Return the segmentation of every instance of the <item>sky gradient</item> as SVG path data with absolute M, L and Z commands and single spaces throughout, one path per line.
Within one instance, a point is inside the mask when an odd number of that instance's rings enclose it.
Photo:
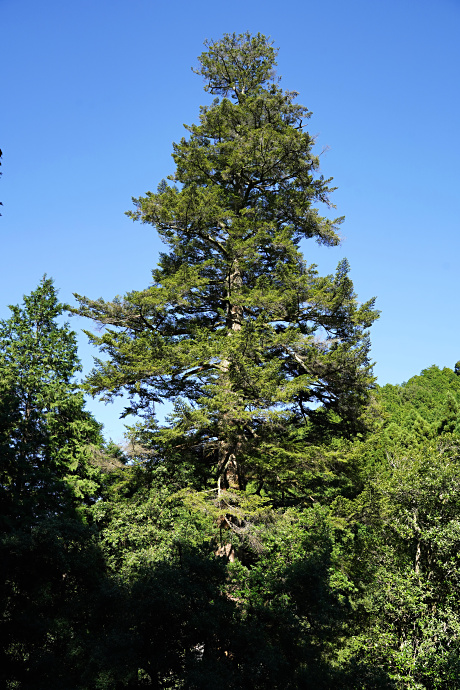
M 191 71 L 206 39 L 218 39 L 224 32 L 259 32 L 270 35 L 279 48 L 278 67 L 282 87 L 299 92 L 298 101 L 313 111 L 308 130 L 316 135 L 323 175 L 334 177 L 337 215 L 346 215 L 340 248 L 320 248 L 311 241 L 302 246 L 307 261 L 317 263 L 321 274 L 333 272 L 340 258 L 348 257 L 357 295 L 362 302 L 375 295 L 382 317 L 371 330 L 372 352 L 379 384 L 403 382 L 432 364 L 452 367 L 460 357 L 458 313 L 460 195 L 459 191 L 460 129 L 458 125 L 460 1 L 388 0 L 384 2 L 361 0 L 314 2 L 294 0 L 287 5 L 271 2 L 204 3 L 161 3 L 150 0 L 80 0 L 71 4 L 60 1 L 0 0 L 3 54 L 0 147 L 3 151 L 0 186 L 2 255 L 0 279 L 0 318 L 9 317 L 7 305 L 17 303 L 35 288 L 44 272 L 53 277 L 63 302 L 73 302 L 72 292 L 106 299 L 148 286 L 161 246 L 154 228 L 130 221 L 123 213 L 132 208 L 131 197 L 142 195 L 174 170 L 171 145 L 185 134 L 183 124 L 197 122 L 200 104 L 210 103 L 200 78 Z M 123 426 L 118 420 L 120 406 L 104 406 L 93 400 L 88 405 L 113 439 L 121 440 Z M 84 336 L 79 336 L 80 355 L 88 372 L 94 354 Z M 73 329 L 92 328 L 80 318 L 71 318 Z

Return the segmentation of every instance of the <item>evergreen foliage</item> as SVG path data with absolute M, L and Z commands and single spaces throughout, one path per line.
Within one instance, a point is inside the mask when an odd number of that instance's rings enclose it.
M 344 520 L 351 537 L 351 547 L 342 562 L 342 568 L 355 587 L 350 592 L 350 602 L 353 612 L 349 619 L 349 634 L 342 655 L 356 663 L 385 670 L 391 680 L 391 688 L 457 688 L 459 680 L 458 652 L 460 641 L 460 604 L 458 600 L 460 507 L 459 502 L 460 463 L 459 459 L 460 439 L 456 406 L 460 390 L 457 377 L 451 369 L 432 366 L 400 386 L 387 385 L 377 391 L 382 411 L 382 421 L 368 439 L 355 442 L 352 452 L 359 470 L 360 493 L 351 501 L 342 496 L 336 500 L 334 511 L 338 518 Z
M 108 302 L 80 297 L 80 313 L 106 325 L 105 333 L 90 338 L 109 359 L 100 361 L 88 380 L 88 389 L 108 400 L 126 390 L 133 401 L 129 411 L 153 413 L 152 405 L 166 399 L 176 404 L 168 426 L 158 432 L 158 442 L 175 447 L 207 467 L 224 488 L 244 490 L 248 481 L 272 484 L 296 475 L 299 456 L 305 447 L 328 434 L 350 436 L 363 428 L 362 415 L 372 381 L 367 330 L 377 316 L 372 301 L 360 305 L 355 298 L 346 260 L 340 263 L 334 276 L 319 277 L 315 266 L 306 264 L 299 247 L 301 240 L 312 238 L 325 245 L 337 245 L 340 219 L 332 220 L 320 215 L 314 204 L 325 204 L 329 210 L 329 181 L 318 174 L 319 161 L 312 151 L 313 140 L 304 127 L 310 114 L 306 108 L 295 103 L 296 92 L 282 92 L 274 75 L 276 50 L 264 36 L 244 34 L 209 43 L 196 71 L 205 78 L 205 89 L 216 96 L 212 104 L 201 108 L 199 125 L 186 126 L 189 136 L 174 145 L 175 174 L 160 184 L 157 191 L 135 200 L 136 210 L 128 216 L 154 225 L 170 251 L 162 254 L 151 288 Z
M 2 475 L 2 506 L 10 505 L 14 511 L 21 510 L 21 520 L 27 511 L 32 521 L 35 513 L 48 511 L 51 515 L 61 510 L 72 493 L 75 497 L 92 496 L 98 484 L 92 478 L 98 474 L 90 465 L 91 445 L 101 444 L 100 427 L 84 408 L 83 396 L 74 379 L 75 374 L 80 370 L 75 335 L 66 325 L 58 326 L 57 319 L 63 312 L 51 280 L 45 277 L 36 290 L 24 298 L 23 306 L 11 306 L 11 318 L 0 322 L 0 379 L 2 388 L 1 443 L 3 460 Z
M 84 408 L 83 396 L 73 378 L 80 366 L 77 356 L 75 334 L 57 321 L 63 310 L 51 280 L 45 277 L 36 290 L 24 298 L 23 306 L 11 306 L 12 316 L 0 323 L 0 521 L 2 532 L 0 544 L 2 625 L 2 687 L 60 688 L 73 683 L 80 664 L 77 636 L 78 623 L 88 610 L 84 601 L 85 593 L 95 587 L 93 580 L 99 561 L 90 535 L 82 523 L 84 506 L 92 501 L 98 487 L 99 472 L 90 462 L 94 447 L 102 444 L 99 425 Z
M 321 216 L 315 205 L 329 203 L 330 181 L 319 175 L 312 139 L 303 127 L 310 112 L 295 103 L 296 93 L 282 92 L 274 72 L 276 52 L 265 36 L 244 34 L 208 43 L 197 70 L 215 101 L 201 109 L 200 120 L 174 148 L 175 174 L 136 202 L 132 218 L 154 225 L 167 246 L 148 288 L 108 302 L 81 297 L 79 312 L 103 324 L 104 333 L 90 337 L 103 353 L 85 387 L 109 400 L 127 390 L 131 402 L 125 413 L 141 412 L 145 420 L 127 428 L 125 449 L 103 441 L 100 426 L 87 411 L 75 377 L 80 369 L 74 333 L 60 321 L 63 311 L 52 281 L 46 278 L 0 325 L 0 566 L 1 635 L 0 684 L 9 690 L 119 690 L 126 688 L 349 690 L 456 690 L 460 685 L 460 362 L 453 369 L 431 366 L 401 385 L 375 386 L 371 371 L 367 330 L 376 316 L 372 301 L 359 305 L 343 261 L 334 276 L 321 277 L 301 256 L 301 244 L 305 239 L 336 245 L 340 221 Z M 168 421 L 159 425 L 153 407 L 165 399 L 175 403 Z

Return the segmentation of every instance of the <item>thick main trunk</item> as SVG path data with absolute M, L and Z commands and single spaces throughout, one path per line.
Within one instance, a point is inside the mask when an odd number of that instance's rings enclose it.
M 226 322 L 226 326 L 229 331 L 237 331 L 241 330 L 241 323 L 243 315 L 243 307 L 237 305 L 233 305 L 228 303 L 227 307 Z
M 240 268 L 238 262 L 235 260 L 229 270 L 227 278 L 227 289 L 226 300 L 227 304 L 226 321 L 226 326 L 228 331 L 237 331 L 241 330 L 241 326 L 243 315 L 243 306 L 233 304 L 234 291 L 240 291 L 242 284 L 242 278 Z
M 421 555 L 421 545 L 420 532 L 420 528 L 418 524 L 418 512 L 419 511 L 415 510 L 413 516 L 413 520 L 414 530 L 417 536 L 417 540 L 415 556 L 414 561 L 414 570 L 416 575 L 420 575 Z
M 238 453 L 229 451 L 226 443 L 221 441 L 219 452 L 218 481 L 218 487 L 219 493 L 223 490 L 244 490 L 246 486 L 246 482 L 241 464 L 238 460 Z
M 219 446 L 219 453 L 218 470 L 219 474 L 218 483 L 219 492 L 223 490 L 244 490 L 246 484 L 239 457 L 240 443 L 229 443 L 227 439 L 221 438 Z M 227 304 L 226 317 L 226 327 L 228 336 L 242 329 L 243 307 L 232 303 L 233 293 L 241 288 L 242 282 L 241 273 L 237 262 L 235 261 L 232 266 L 227 277 L 227 289 L 226 300 Z M 231 360 L 226 358 L 221 361 L 221 374 L 222 386 L 231 389 L 231 382 L 229 376 L 231 365 Z M 225 426 L 229 424 L 227 418 Z

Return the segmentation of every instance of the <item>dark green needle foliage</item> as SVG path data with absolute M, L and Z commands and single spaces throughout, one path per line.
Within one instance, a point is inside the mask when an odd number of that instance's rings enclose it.
M 32 522 L 35 514 L 59 512 L 72 496 L 80 498 L 93 495 L 97 486 L 93 478 L 98 475 L 90 466 L 91 444 L 101 444 L 100 427 L 84 408 L 83 396 L 75 380 L 75 374 L 80 370 L 75 335 L 67 325 L 60 326 L 57 321 L 63 310 L 51 280 L 45 277 L 36 290 L 24 298 L 23 306 L 11 306 L 12 316 L 0 323 L 0 378 L 2 389 L 1 431 L 2 463 L 2 503 L 13 505 L 23 521 L 27 513 Z
M 183 139 L 173 146 L 174 174 L 135 202 L 130 218 L 153 225 L 166 245 L 149 287 L 109 302 L 81 297 L 78 311 L 104 327 L 90 337 L 103 354 L 86 383 L 87 390 L 107 401 L 128 392 L 126 415 L 137 412 L 145 418 L 128 429 L 126 449 L 103 444 L 99 426 L 86 411 L 75 377 L 79 369 L 74 333 L 58 322 L 63 310 L 51 281 L 46 278 L 0 326 L 0 519 L 3 531 L 0 547 L 2 651 L 0 681 L 5 688 L 104 690 L 138 688 L 318 689 L 454 690 L 460 687 L 460 369 L 430 367 L 400 386 L 375 386 L 369 359 L 368 329 L 377 316 L 372 302 L 358 303 L 344 260 L 333 275 L 323 276 L 302 257 L 309 240 L 336 246 L 341 219 L 331 219 L 330 181 L 321 176 L 312 138 L 304 127 L 311 113 L 296 102 L 297 93 L 282 91 L 275 75 L 276 51 L 264 36 L 245 33 L 207 42 L 197 69 L 211 98 Z M 173 403 L 167 422 L 157 422 L 155 405 Z
M 12 316 L 0 323 L 0 522 L 2 529 L 0 553 L 2 659 L 0 664 L 2 687 L 43 688 L 74 687 L 73 673 L 77 675 L 80 662 L 77 629 L 87 612 L 85 598 L 93 586 L 99 560 L 91 543 L 91 534 L 83 523 L 84 506 L 93 502 L 99 480 L 99 472 L 90 464 L 94 447 L 102 445 L 100 426 L 84 408 L 84 400 L 74 378 L 80 367 L 77 355 L 75 334 L 65 325 L 59 325 L 58 320 L 63 311 L 51 280 L 45 277 L 35 291 L 24 297 L 23 305 L 10 307 Z
M 216 98 L 201 109 L 198 124 L 186 127 L 188 135 L 172 146 L 176 172 L 158 185 L 158 191 L 134 200 L 136 208 L 129 217 L 154 226 L 167 247 L 153 273 L 152 286 L 111 302 L 80 297 L 80 313 L 106 325 L 103 335 L 90 337 L 105 356 L 88 379 L 88 390 L 109 400 L 127 390 L 132 402 L 127 412 L 143 412 L 151 420 L 154 405 L 167 399 L 176 405 L 168 425 L 158 432 L 158 444 L 207 469 L 223 488 L 244 489 L 250 480 L 267 485 L 301 476 L 296 469 L 304 447 L 336 435 L 348 437 L 363 429 L 362 414 L 372 382 L 367 329 L 376 317 L 372 302 L 358 304 L 345 261 L 339 264 L 336 274 L 323 277 L 305 261 L 299 247 L 306 238 L 331 246 L 339 244 L 338 228 L 341 220 L 319 214 L 318 205 L 331 210 L 329 181 L 319 173 L 319 159 L 313 152 L 313 139 L 304 128 L 311 112 L 295 102 L 297 93 L 282 91 L 274 74 L 276 51 L 266 36 L 232 35 L 207 44 L 196 71 L 205 79 L 205 90 Z
M 312 138 L 304 127 L 311 113 L 296 102 L 296 92 L 284 92 L 275 77 L 276 51 L 264 35 L 242 34 L 207 43 L 196 70 L 214 100 L 200 110 L 199 120 L 173 148 L 175 173 L 135 203 L 131 218 L 154 226 L 166 246 L 149 287 L 109 302 L 81 297 L 78 312 L 103 325 L 102 333 L 89 335 L 103 355 L 85 384 L 90 392 L 108 401 L 127 392 L 131 401 L 125 412 L 144 414 L 145 422 L 130 429 L 131 467 L 107 477 L 101 499 L 91 510 L 113 587 L 107 594 L 108 606 L 95 617 L 109 633 L 92 662 L 100 687 L 113 687 L 117 679 L 125 684 L 170 687 L 284 688 L 345 686 L 351 674 L 333 662 L 334 641 L 346 634 L 347 585 L 331 574 L 337 567 L 331 513 L 316 502 L 330 503 L 351 478 L 341 479 L 350 441 L 366 428 L 366 411 L 373 380 L 369 355 L 368 329 L 377 316 L 372 303 L 358 304 L 345 260 L 332 275 L 322 277 L 302 256 L 303 243 L 309 239 L 328 246 L 338 245 L 340 218 L 331 220 L 330 181 L 321 176 Z M 160 426 L 155 419 L 155 406 L 165 401 L 174 403 L 169 419 Z

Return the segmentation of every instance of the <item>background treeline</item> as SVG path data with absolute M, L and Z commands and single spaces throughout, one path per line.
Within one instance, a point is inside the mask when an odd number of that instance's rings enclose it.
M 310 451 L 311 476 L 274 495 L 249 486 L 246 492 L 214 492 L 206 468 L 170 452 L 163 455 L 152 433 L 142 425 L 131 428 L 125 451 L 103 441 L 98 424 L 85 412 L 82 396 L 71 377 L 78 368 L 74 334 L 56 321 L 61 311 L 52 282 L 46 278 L 2 326 L 1 481 L 3 646 L 2 683 L 7 688 L 224 687 L 456 688 L 459 676 L 460 480 L 460 377 L 452 369 L 431 367 L 401 386 L 375 387 L 368 410 L 370 431 L 357 439 L 337 438 Z
M 200 124 L 188 127 L 189 137 L 174 145 L 175 175 L 138 200 L 132 217 L 155 226 L 166 245 L 150 287 L 107 302 L 81 297 L 78 312 L 104 327 L 90 338 L 103 354 L 82 387 L 76 383 L 80 367 L 74 334 L 61 318 L 66 309 L 48 277 L 0 325 L 0 481 L 2 641 L 1 682 L 5 688 L 69 689 L 154 688 L 350 688 L 458 688 L 460 676 L 459 560 L 460 532 L 460 369 L 431 367 L 401 386 L 377 386 L 371 374 L 368 329 L 378 315 L 371 300 L 363 304 L 356 300 L 346 261 L 324 278 L 303 260 L 299 244 L 307 239 L 334 246 L 341 220 L 320 216 L 313 204 L 329 204 L 329 182 L 319 174 L 311 136 L 303 129 L 310 112 L 295 103 L 295 93 L 281 91 L 274 74 L 276 52 L 264 36 L 244 34 L 208 44 L 198 70 L 214 100 L 200 111 Z M 141 421 L 128 429 L 125 449 L 104 440 L 98 422 L 85 409 L 82 389 L 107 399 L 128 392 L 126 415 L 137 412 Z M 155 417 L 155 404 L 171 400 L 172 412 L 161 425 Z

